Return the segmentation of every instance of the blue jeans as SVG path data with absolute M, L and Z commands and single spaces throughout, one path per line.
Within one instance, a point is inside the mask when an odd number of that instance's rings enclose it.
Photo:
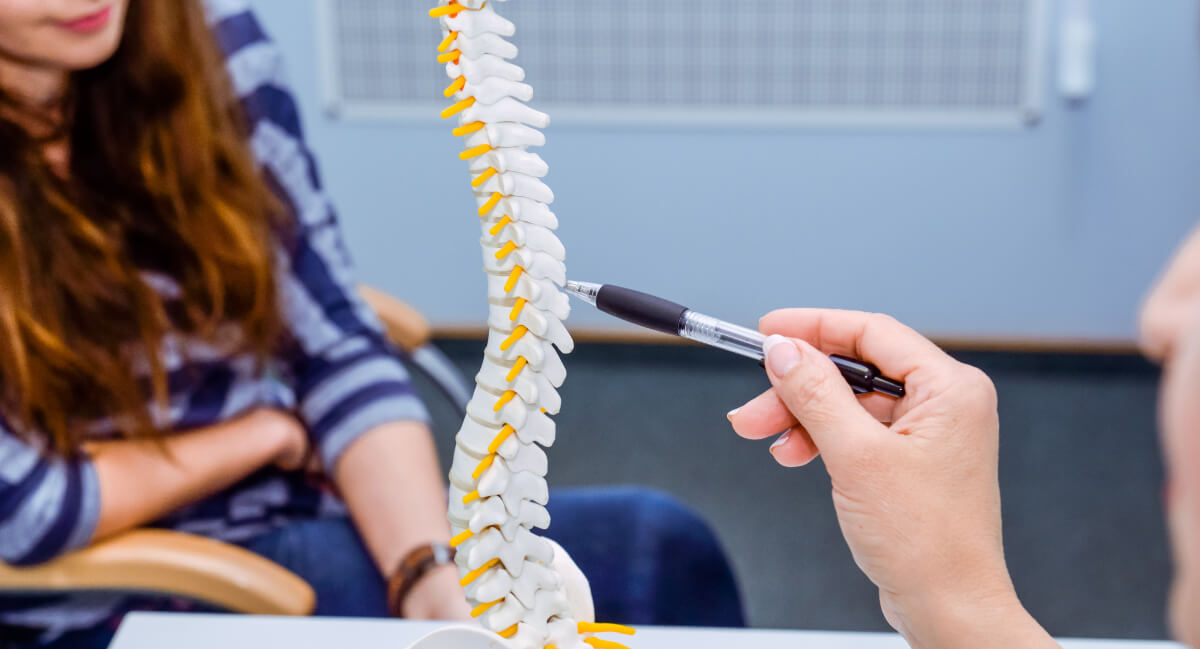
M 590 582 L 598 621 L 631 624 L 740 627 L 745 624 L 738 588 L 728 560 L 709 526 L 696 514 L 665 493 L 642 488 L 622 487 L 616 488 L 566 489 L 552 491 L 549 503 L 552 524 L 546 535 L 560 544 L 571 555 Z
M 665 493 L 630 487 L 624 488 L 561 489 L 552 492 L 548 507 L 553 523 L 545 535 L 559 543 L 577 563 L 590 582 L 598 620 L 632 624 L 696 626 L 745 626 L 736 581 L 716 538 L 705 522 Z M 245 546 L 296 573 L 317 591 L 316 615 L 387 617 L 385 584 L 352 524 L 347 519 L 321 519 L 295 523 L 254 539 Z
M 666 494 L 638 487 L 553 490 L 548 508 L 554 523 L 545 535 L 555 540 L 569 553 L 590 581 L 597 620 L 617 623 L 695 626 L 745 626 L 737 585 L 726 558 L 710 528 L 699 517 Z M 295 522 L 248 541 L 245 547 L 287 568 L 309 583 L 317 593 L 316 616 L 387 617 L 385 583 L 353 525 L 347 518 L 328 518 Z M 105 647 L 112 634 L 111 628 L 72 633 L 47 647 Z

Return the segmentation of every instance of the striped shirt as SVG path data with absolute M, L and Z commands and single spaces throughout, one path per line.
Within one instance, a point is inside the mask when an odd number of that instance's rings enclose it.
M 313 157 L 303 139 L 296 104 L 283 80 L 281 57 L 243 0 L 205 0 L 210 25 L 226 57 L 229 72 L 250 129 L 250 143 L 266 181 L 293 214 L 296 231 L 279 247 L 280 267 L 277 279 L 288 344 L 271 359 L 266 373 L 257 370 L 253 357 L 223 354 L 220 345 L 194 340 L 169 339 L 160 352 L 169 371 L 169 409 L 152 413 L 166 430 L 182 431 L 227 420 L 265 405 L 290 409 L 304 425 L 326 468 L 333 467 L 346 448 L 367 431 L 386 422 L 429 419 L 406 373 L 383 336 L 378 320 L 356 293 L 354 275 L 333 210 L 321 187 Z M 96 525 L 102 496 L 93 464 L 85 457 L 73 462 L 57 458 L 14 434 L 0 417 L 0 561 L 14 565 L 35 565 L 89 544 Z M 345 513 L 341 502 L 300 475 L 267 467 L 223 491 L 172 513 L 155 525 L 232 542 L 244 541 L 293 520 Z M 85 595 L 47 605 L 0 605 L 0 622 L 61 630 L 95 625 L 116 610 L 120 602 L 107 596 Z M 100 421 L 92 432 L 98 440 L 116 436 L 109 424 Z M 174 289 L 168 281 L 154 277 L 165 296 Z

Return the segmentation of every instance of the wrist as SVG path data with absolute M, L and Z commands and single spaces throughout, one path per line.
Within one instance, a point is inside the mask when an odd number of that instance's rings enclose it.
M 435 618 L 440 605 L 449 593 L 453 599 L 462 599 L 462 592 L 458 585 L 458 571 L 454 561 L 455 551 L 443 542 L 432 542 L 418 545 L 407 552 L 397 563 L 388 580 L 388 606 L 392 615 L 397 617 L 423 619 Z
M 269 441 L 269 454 L 268 462 L 277 462 L 294 453 L 295 442 L 297 434 L 295 429 L 299 424 L 293 417 L 286 413 L 272 409 L 259 409 L 247 416 L 253 421 L 256 429 L 262 433 L 262 437 Z
M 990 588 L 985 587 L 952 596 L 944 596 L 905 606 L 899 605 L 894 608 L 899 614 L 893 624 L 914 649 L 1026 649 L 1058 646 L 1025 609 L 1010 584 Z
M 271 454 L 270 461 L 276 461 L 290 450 L 291 440 L 291 435 L 286 422 L 279 412 L 272 411 L 259 411 L 253 415 L 270 441 Z
M 451 608 L 448 604 L 460 604 L 465 607 L 465 596 L 459 582 L 459 573 L 456 565 L 452 563 L 438 566 L 430 570 L 415 584 L 400 604 L 400 615 L 406 619 L 452 619 L 454 615 L 447 615 L 442 612 Z

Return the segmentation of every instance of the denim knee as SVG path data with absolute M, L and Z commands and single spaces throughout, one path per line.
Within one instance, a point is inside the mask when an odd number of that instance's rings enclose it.
M 245 547 L 289 569 L 307 582 L 316 592 L 316 615 L 359 617 L 386 617 L 388 613 L 386 602 L 386 588 L 383 578 L 351 520 L 347 517 L 330 517 L 315 519 L 294 521 L 248 542 Z
M 739 591 L 727 558 L 710 526 L 695 512 L 664 491 L 638 487 L 607 487 L 557 490 L 549 498 L 553 523 L 547 535 L 558 541 L 571 554 L 591 582 L 598 615 L 627 623 L 715 626 L 744 626 Z

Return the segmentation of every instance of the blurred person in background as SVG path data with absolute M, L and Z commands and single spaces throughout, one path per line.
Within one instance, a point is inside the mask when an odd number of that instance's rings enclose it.
M 323 195 L 291 101 L 267 76 L 276 70 L 268 52 L 246 48 L 265 40 L 248 14 L 215 12 L 218 46 L 201 3 L 128 0 L 0 0 L 0 560 L 13 565 L 37 564 L 128 529 L 150 523 L 245 545 L 293 569 L 316 588 L 320 614 L 387 615 L 384 579 L 413 548 L 448 541 L 444 491 L 424 407 L 366 305 L 359 299 L 334 214 Z M 84 643 L 77 630 L 98 626 L 97 645 L 122 605 L 115 597 L 4 601 L 0 610 L 7 634 Z M 447 564 L 421 579 L 403 604 L 403 615 L 425 618 L 467 618 L 455 568 Z M 348 507 L 301 469 L 322 466 Z M 242 56 L 231 77 L 226 71 L 225 51 Z

